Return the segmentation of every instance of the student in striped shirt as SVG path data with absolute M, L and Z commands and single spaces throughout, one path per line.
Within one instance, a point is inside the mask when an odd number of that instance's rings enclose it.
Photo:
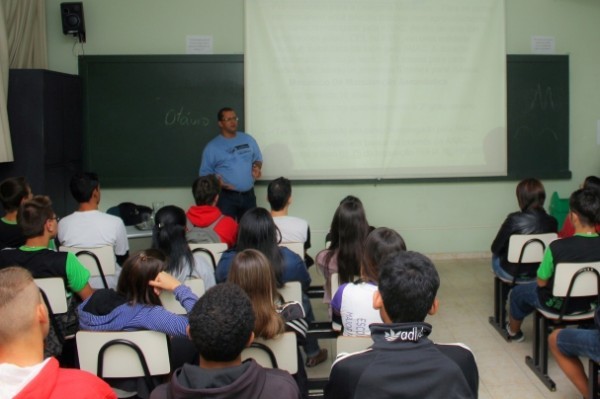
M 189 324 L 187 315 L 174 314 L 163 308 L 159 296 L 162 290 L 172 291 L 181 305 L 189 313 L 199 298 L 187 286 L 180 283 L 177 279 L 165 272 L 165 257 L 160 250 L 148 249 L 132 255 L 125 261 L 115 290 L 109 289 L 96 290 L 93 295 L 78 306 L 80 330 L 111 331 L 151 330 L 165 333 L 171 337 L 171 366 L 173 370 L 187 362 L 198 363 L 198 351 L 187 337 L 186 330 Z M 135 379 L 116 385 L 111 380 L 110 384 L 128 391 L 137 391 L 139 397 L 147 397 L 148 392 L 139 392 L 145 384 L 137 384 Z

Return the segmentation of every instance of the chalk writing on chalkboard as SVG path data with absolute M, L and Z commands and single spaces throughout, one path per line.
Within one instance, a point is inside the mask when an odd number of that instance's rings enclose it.
M 85 56 L 79 58 L 79 67 L 84 89 L 84 168 L 97 172 L 105 187 L 189 187 L 198 175 L 202 151 L 208 141 L 220 133 L 217 123 L 217 111 L 223 107 L 233 107 L 240 118 L 239 128 L 243 130 L 244 110 L 243 55 L 185 55 Z
M 534 96 L 531 104 L 531 108 L 534 109 L 538 108 L 542 110 L 550 109 L 553 110 L 556 108 L 554 103 L 553 96 L 553 92 L 551 87 L 549 86 L 542 88 L 542 86 L 539 82 L 534 92 Z
M 568 56 L 551 56 L 509 55 L 507 65 L 508 125 L 508 167 L 509 177 L 518 178 L 534 176 L 540 178 L 569 178 L 571 174 L 569 170 L 569 79 Z
M 179 109 L 175 109 L 171 108 L 165 114 L 165 126 L 179 125 L 182 126 L 203 126 L 205 127 L 209 125 L 209 118 L 207 117 L 193 115 L 192 111 L 187 111 L 183 105 Z

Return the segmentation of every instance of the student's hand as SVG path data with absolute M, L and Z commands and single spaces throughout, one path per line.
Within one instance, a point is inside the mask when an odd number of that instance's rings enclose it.
M 176 288 L 182 284 L 178 280 L 166 272 L 162 271 L 157 276 L 154 280 L 149 281 L 149 285 L 154 287 L 154 292 L 159 296 L 162 290 L 172 291 Z

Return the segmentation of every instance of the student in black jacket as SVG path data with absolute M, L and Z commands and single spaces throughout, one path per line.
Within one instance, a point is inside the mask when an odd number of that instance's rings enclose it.
M 425 316 L 435 314 L 439 306 L 436 296 L 439 285 L 439 277 L 433 264 L 427 257 L 415 252 L 399 252 L 387 258 L 380 266 L 378 291 L 374 292 L 373 307 L 379 310 L 384 324 L 371 324 L 371 335 L 374 341 L 373 346 L 365 351 L 350 354 L 338 359 L 333 365 L 329 381 L 325 389 L 325 398 L 331 399 L 354 398 L 476 398 L 478 394 L 478 370 L 473 356 L 469 349 L 461 345 L 447 345 L 435 344 L 427 338 L 431 331 L 431 325 L 424 323 Z
M 516 273 L 519 280 L 534 280 L 538 264 L 524 264 L 517 270 L 518 265 L 508 262 L 508 248 L 510 236 L 514 234 L 533 234 L 556 233 L 558 225 L 556 219 L 545 212 L 544 205 L 546 196 L 544 186 L 537 178 L 528 178 L 519 182 L 516 189 L 516 194 L 520 210 L 509 214 L 501 226 L 491 246 L 492 255 L 492 268 L 495 274 L 504 279 L 512 280 Z

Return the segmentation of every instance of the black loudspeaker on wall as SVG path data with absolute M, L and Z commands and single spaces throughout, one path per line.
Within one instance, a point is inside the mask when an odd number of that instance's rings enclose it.
M 83 6 L 82 2 L 70 2 L 66 3 L 60 3 L 63 34 L 71 34 L 79 39 L 79 42 L 85 42 L 86 40 Z

